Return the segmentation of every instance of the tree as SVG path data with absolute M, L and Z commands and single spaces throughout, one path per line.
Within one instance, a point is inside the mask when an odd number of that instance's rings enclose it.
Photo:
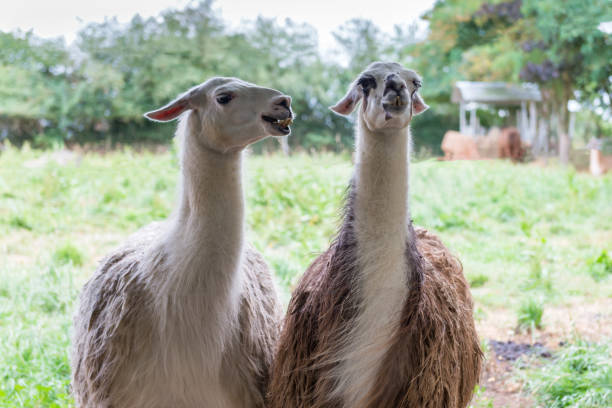
M 587 2 L 576 0 L 514 0 L 498 2 L 466 1 L 449 0 L 438 2 L 426 16 L 430 23 L 430 33 L 427 39 L 417 50 L 417 61 L 428 74 L 439 79 L 436 97 L 439 102 L 448 97 L 454 81 L 458 79 L 513 82 L 526 81 L 539 83 L 545 99 L 540 106 L 542 116 L 554 120 L 560 143 L 560 157 L 563 164 L 568 162 L 571 142 L 568 135 L 569 115 L 567 108 L 568 101 L 575 98 L 586 103 L 594 101 L 600 105 L 609 104 L 612 73 L 612 50 L 610 37 L 597 29 L 600 22 L 612 19 L 612 0 L 595 0 Z
M 18 31 L 14 33 L 0 33 L 0 128 L 9 129 L 12 140 L 17 143 L 40 133 L 46 128 L 52 137 L 61 139 L 62 113 L 62 95 L 58 90 L 66 85 L 72 77 L 72 62 L 62 40 L 43 40 L 34 36 L 31 32 Z
M 389 38 L 370 20 L 362 19 L 352 19 L 340 26 L 338 30 L 332 33 L 335 39 L 348 61 L 348 66 L 349 70 L 348 74 L 351 78 L 362 70 L 373 61 L 385 59 L 388 49 Z
M 521 73 L 521 78 L 541 83 L 547 90 L 552 111 L 556 112 L 557 121 L 556 125 L 559 137 L 559 151 L 561 163 L 568 164 L 571 141 L 569 137 L 569 116 L 567 105 L 569 100 L 575 98 L 586 103 L 599 99 L 605 94 L 609 105 L 612 87 L 612 38 L 598 29 L 599 23 L 612 19 L 612 0 L 594 0 L 586 2 L 578 0 L 565 0 L 560 2 L 553 0 L 524 0 L 522 10 L 529 24 L 524 25 L 528 30 L 529 40 L 523 44 L 523 49 L 527 54 L 527 62 Z

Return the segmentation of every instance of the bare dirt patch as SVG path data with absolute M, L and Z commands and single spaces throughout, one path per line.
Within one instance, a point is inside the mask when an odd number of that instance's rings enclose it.
M 503 359 L 499 359 L 493 354 L 488 356 L 481 378 L 481 385 L 485 390 L 482 396 L 484 400 L 490 400 L 494 408 L 524 408 L 534 406 L 534 401 L 530 396 L 522 392 L 523 384 L 516 377 L 512 363 Z
M 524 392 L 522 383 L 516 374 L 516 360 L 522 355 L 533 357 L 534 353 L 544 358 L 555 351 L 574 338 L 579 337 L 589 341 L 598 342 L 612 337 L 612 299 L 597 299 L 591 303 L 584 303 L 584 298 L 569 299 L 566 305 L 546 308 L 543 316 L 544 328 L 531 333 L 520 333 L 516 331 L 516 316 L 513 312 L 502 309 L 487 312 L 487 317 L 477 322 L 477 328 L 481 338 L 490 346 L 480 384 L 486 389 L 479 399 L 490 400 L 494 408 L 522 408 L 535 406 L 534 400 Z M 521 360 L 527 364 L 536 360 L 532 358 Z
M 555 349 L 559 347 L 559 342 L 564 342 L 570 340 L 578 335 L 586 340 L 598 342 L 604 339 L 612 337 L 612 299 L 608 298 L 597 299 L 593 302 L 584 304 L 585 298 L 576 298 L 569 300 L 564 306 L 546 306 L 543 317 L 543 329 L 530 333 L 516 333 L 516 316 L 514 312 L 503 309 L 488 311 L 485 318 L 477 322 L 477 329 L 482 339 L 492 339 L 500 341 L 513 341 L 533 344 L 538 341 L 548 348 Z

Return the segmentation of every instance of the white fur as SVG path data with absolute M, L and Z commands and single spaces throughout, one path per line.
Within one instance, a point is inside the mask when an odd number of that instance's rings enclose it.
M 413 71 L 403 69 L 400 65 L 392 63 L 373 63 L 364 73 L 376 79 L 377 87 L 369 90 L 358 115 L 354 214 L 357 245 L 358 281 L 355 286 L 356 296 L 361 302 L 354 326 L 350 328 L 341 346 L 339 364 L 334 373 L 337 381 L 333 396 L 341 396 L 346 407 L 361 407 L 374 384 L 390 342 L 399 326 L 403 309 L 409 290 L 406 259 L 406 246 L 409 232 L 410 213 L 408 200 L 410 143 L 409 123 L 414 115 L 428 108 L 416 93 L 420 79 Z M 397 75 L 404 85 L 404 110 L 389 112 L 383 108 L 383 104 L 395 99 L 392 93 L 385 94 L 385 80 L 390 74 Z M 356 81 L 345 98 L 331 109 L 342 114 L 350 113 L 365 94 Z
M 155 306 L 160 320 L 158 330 L 165 371 L 176 380 L 175 395 L 191 395 L 201 406 L 220 407 L 234 407 L 231 403 L 232 397 L 224 392 L 220 375 L 222 359 L 227 343 L 232 340 L 239 329 L 238 316 L 241 297 L 243 276 L 240 272 L 244 243 L 244 202 L 241 178 L 242 152 L 223 154 L 189 145 L 196 139 L 187 139 L 183 151 L 184 171 L 194 176 L 184 181 L 178 210 L 168 231 L 161 244 L 169 255 L 168 263 L 173 268 L 162 272 L 153 280 L 148 281 L 152 291 L 161 294 L 155 298 Z M 189 128 L 198 125 L 195 115 L 191 115 L 181 122 L 181 128 Z M 182 388 L 190 388 L 189 394 Z
M 390 134 L 378 135 L 371 133 L 359 120 L 356 172 L 355 229 L 358 245 L 357 259 L 359 270 L 358 296 L 363 301 L 355 325 L 352 329 L 344 346 L 338 373 L 339 382 L 337 392 L 342 395 L 347 407 L 359 407 L 360 402 L 368 393 L 375 380 L 385 353 L 388 348 L 388 343 L 397 327 L 408 291 L 407 270 L 405 254 L 409 215 L 408 204 L 408 129 L 396 130 Z
M 215 78 L 193 89 L 165 107 L 150 113 L 157 120 L 170 120 L 181 114 L 176 105 L 187 112 L 180 119 L 177 135 L 181 141 L 181 159 L 182 173 L 179 205 L 169 220 L 146 228 L 129 240 L 125 246 L 109 256 L 82 292 L 80 310 L 75 319 L 75 345 L 73 349 L 73 385 L 77 402 L 88 406 L 137 407 L 165 407 L 249 408 L 263 406 L 260 379 L 270 362 L 280 318 L 276 298 L 267 269 L 260 256 L 246 246 L 244 239 L 244 201 L 242 185 L 242 148 L 255 141 L 281 132 L 262 120 L 262 115 L 289 115 L 290 99 L 276 91 L 229 78 Z M 220 92 L 233 92 L 236 101 L 224 106 L 215 102 Z M 102 363 L 89 361 L 87 356 L 103 355 Z

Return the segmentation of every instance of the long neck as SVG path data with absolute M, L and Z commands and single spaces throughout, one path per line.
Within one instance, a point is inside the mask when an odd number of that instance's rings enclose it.
M 181 162 L 182 180 L 179 207 L 176 215 L 178 224 L 192 226 L 192 232 L 199 234 L 203 232 L 214 235 L 222 240 L 227 239 L 235 242 L 236 238 L 241 238 L 244 220 L 244 201 L 242 185 L 242 152 L 226 153 L 220 153 L 203 146 L 194 137 L 185 139 Z
M 352 198 L 354 229 L 356 241 L 356 258 L 357 272 L 353 289 L 358 299 L 359 307 L 338 373 L 339 385 L 346 406 L 363 406 L 363 401 L 377 377 L 380 365 L 388 346 L 389 339 L 393 337 L 400 320 L 409 291 L 409 273 L 411 269 L 406 251 L 409 238 L 408 173 L 409 134 L 407 129 L 376 134 L 368 130 L 360 115 L 357 134 L 357 159 Z
M 356 231 L 358 235 L 358 240 L 374 242 L 384 242 L 391 241 L 398 242 L 398 251 L 403 251 L 406 241 L 410 214 L 408 198 L 409 180 L 409 155 L 410 137 L 408 129 L 387 131 L 383 134 L 376 134 L 368 130 L 360 115 L 359 122 L 357 148 L 357 158 L 355 180 L 356 187 L 355 207 Z M 390 248 L 378 248 L 383 251 Z
M 217 296 L 232 299 L 231 293 L 235 293 L 240 282 L 239 269 L 244 242 L 244 201 L 242 185 L 242 152 L 223 154 L 210 149 L 202 144 L 201 129 L 196 114 L 191 114 L 181 122 L 178 131 L 184 139 L 182 143 L 181 164 L 182 175 L 179 206 L 172 219 L 169 233 L 165 244 L 172 259 L 169 273 L 166 279 L 166 293 L 171 296 L 181 297 L 188 293 L 205 293 L 215 300 Z

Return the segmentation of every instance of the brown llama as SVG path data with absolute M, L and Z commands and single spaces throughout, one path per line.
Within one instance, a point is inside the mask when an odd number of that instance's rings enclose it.
M 269 395 L 269 407 L 276 408 L 463 408 L 468 405 L 478 380 L 483 358 L 472 315 L 473 303 L 460 263 L 433 233 L 412 226 L 408 202 L 409 124 L 413 116 L 426 110 L 427 106 L 417 92 L 421 85 L 420 76 L 396 63 L 377 63 L 370 65 L 352 85 L 346 96 L 331 109 L 346 116 L 362 101 L 358 116 L 356 167 L 345 204 L 343 224 L 330 248 L 315 260 L 305 273 L 292 295 L 273 367 Z
M 520 133 L 516 127 L 507 127 L 502 129 L 498 141 L 498 158 L 510 158 L 513 162 L 518 162 L 522 160 L 525 154 L 525 149 L 522 145 Z

